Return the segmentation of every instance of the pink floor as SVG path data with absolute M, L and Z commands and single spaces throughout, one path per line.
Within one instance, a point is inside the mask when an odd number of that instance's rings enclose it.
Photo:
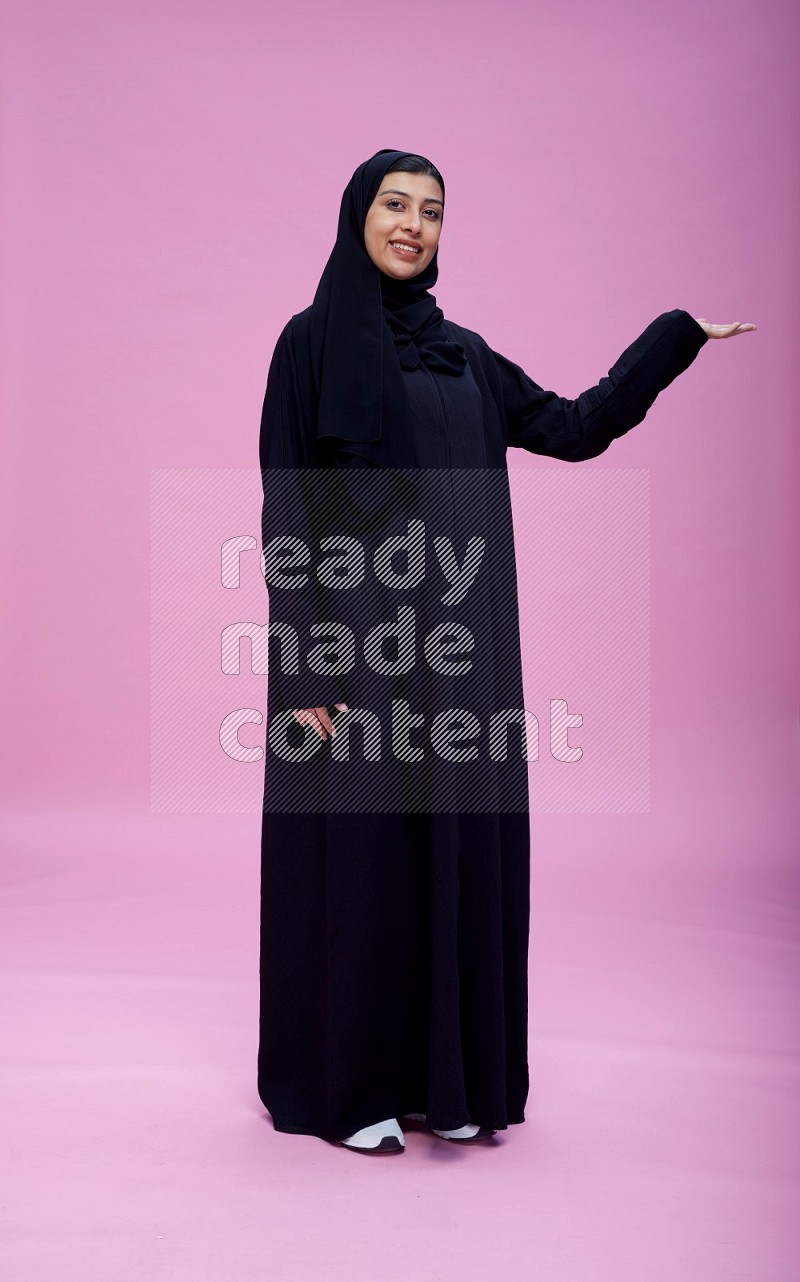
M 276 1134 L 256 1094 L 258 879 L 258 814 L 196 816 L 60 811 L 5 816 L 7 851 L 3 939 L 6 1035 L 2 1065 L 5 1275 L 16 1282 L 161 1279 L 212 1282 L 264 1279 L 508 1279 L 639 1281 L 796 1279 L 798 899 L 791 878 L 791 831 L 782 831 L 776 798 L 768 847 L 760 843 L 758 814 L 720 805 L 669 826 L 649 816 L 534 815 L 530 1049 L 532 1084 L 527 1121 L 485 1148 L 459 1149 L 412 1131 L 402 1157 L 371 1160 L 310 1138 Z

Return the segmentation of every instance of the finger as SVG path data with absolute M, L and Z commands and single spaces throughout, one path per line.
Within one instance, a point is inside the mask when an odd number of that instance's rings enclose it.
M 327 736 L 320 725 L 316 715 L 316 710 L 312 708 L 306 709 L 294 710 L 294 715 L 300 724 L 312 726 L 320 737 L 326 740 Z
M 726 328 L 720 337 L 727 337 L 734 336 L 752 330 L 756 327 L 752 324 L 738 323 L 734 323 Z
M 333 736 L 335 736 L 336 731 L 332 724 L 332 722 L 326 706 L 316 708 L 316 714 L 319 720 L 326 730 Z
M 316 731 L 323 740 L 327 740 L 327 735 L 320 722 L 317 715 L 317 710 L 312 708 L 307 710 L 308 714 L 308 724 L 313 726 Z
M 715 336 L 724 337 L 732 335 L 737 333 L 755 330 L 758 327 L 753 323 L 734 322 L 732 323 L 711 323 L 710 328 L 715 331 Z
M 336 703 L 334 706 L 338 709 L 343 711 L 348 710 L 348 705 L 345 703 Z

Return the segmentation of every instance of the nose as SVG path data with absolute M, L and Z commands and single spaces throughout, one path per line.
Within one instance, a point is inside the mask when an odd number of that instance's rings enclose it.
M 409 217 L 409 223 L 406 225 L 405 230 L 414 235 L 418 235 L 421 227 L 421 220 L 412 214 Z

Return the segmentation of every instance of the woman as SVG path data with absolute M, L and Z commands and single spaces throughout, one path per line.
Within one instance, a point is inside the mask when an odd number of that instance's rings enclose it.
M 270 367 L 261 421 L 264 569 L 270 600 L 268 731 L 262 835 L 259 1094 L 279 1131 L 311 1134 L 366 1154 L 404 1152 L 403 1122 L 456 1143 L 477 1143 L 523 1120 L 528 1091 L 527 992 L 530 869 L 527 770 L 513 731 L 522 693 L 513 536 L 505 459 L 509 445 L 572 462 L 596 456 L 643 419 L 658 393 L 691 364 L 704 342 L 756 328 L 751 324 L 712 325 L 679 309 L 659 315 L 600 382 L 572 401 L 545 390 L 475 333 L 445 319 L 429 290 L 436 283 L 446 189 L 440 172 L 421 156 L 385 148 L 357 168 L 342 197 L 337 238 L 311 306 L 292 317 L 279 336 Z M 372 733 L 376 744 L 398 708 L 415 728 L 442 731 L 423 747 L 392 725 L 391 742 L 404 750 L 379 762 L 363 748 Z M 352 665 L 352 642 L 385 619 L 396 622 L 397 652 Z M 414 583 L 413 607 L 388 552 L 401 547 L 426 570 Z M 423 623 L 425 662 L 402 666 L 399 659 L 410 623 Z M 457 707 L 475 743 L 457 752 L 439 716 Z M 340 552 L 339 563 L 317 567 L 308 560 L 326 546 Z M 436 610 L 463 662 L 448 664 Z M 329 642 L 304 653 L 309 637 Z

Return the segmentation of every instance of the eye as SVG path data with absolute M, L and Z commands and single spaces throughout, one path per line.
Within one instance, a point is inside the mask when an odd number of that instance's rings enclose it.
M 391 207 L 396 205 L 402 207 L 402 202 L 399 198 L 395 197 L 389 199 L 386 203 L 387 207 Z M 423 212 L 433 215 L 433 220 L 438 220 L 440 217 L 440 212 L 434 208 L 429 208 Z

